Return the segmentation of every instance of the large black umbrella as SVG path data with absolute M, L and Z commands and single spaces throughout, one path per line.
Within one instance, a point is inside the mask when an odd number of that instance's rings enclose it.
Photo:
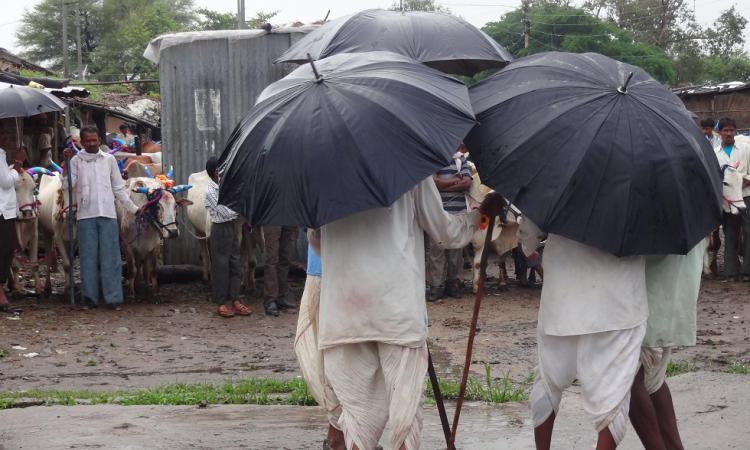
M 46 112 L 63 111 L 67 105 L 56 97 L 47 93 L 43 90 L 12 84 L 0 83 L 0 119 L 15 117 L 26 117 Z
M 466 139 L 483 181 L 504 195 L 544 230 L 600 248 L 618 256 L 642 254 L 684 254 L 719 225 L 722 186 L 716 156 L 679 98 L 641 69 L 595 53 L 577 54 L 551 52 L 522 58 L 471 88 L 470 93 L 479 124 Z
M 341 53 L 355 53 L 375 51 L 389 51 L 404 55 L 447 73 L 471 76 L 483 70 L 503 67 L 513 59 L 511 54 L 487 35 L 461 18 L 444 13 L 415 11 L 407 12 L 371 9 L 333 20 L 311 32 L 286 51 L 276 62 L 306 63 L 308 53 L 317 60 Z
M 297 225 L 315 227 L 363 210 L 390 205 L 413 186 L 448 163 L 459 144 L 475 123 L 466 87 L 455 79 L 403 56 L 385 52 L 342 54 L 300 67 L 283 79 L 266 88 L 253 108 L 233 132 L 221 158 L 220 202 L 239 212 L 254 225 Z

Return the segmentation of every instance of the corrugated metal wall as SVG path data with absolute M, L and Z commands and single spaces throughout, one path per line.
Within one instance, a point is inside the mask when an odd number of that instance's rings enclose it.
M 176 182 L 186 183 L 190 174 L 204 169 L 206 158 L 220 155 L 232 131 L 267 85 L 283 77 L 297 66 L 286 64 L 272 64 L 276 58 L 303 36 L 303 32 L 274 32 L 269 34 L 261 30 L 243 30 L 230 37 L 195 40 L 163 49 L 160 56 L 160 84 L 162 107 L 162 146 L 164 166 L 174 165 Z M 170 264 L 199 264 L 199 242 L 186 231 L 186 220 L 180 220 L 180 238 L 165 245 L 165 263 Z M 180 218 L 187 219 L 183 213 Z

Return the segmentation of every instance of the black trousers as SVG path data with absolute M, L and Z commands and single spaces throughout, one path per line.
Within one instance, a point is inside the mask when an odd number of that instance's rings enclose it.
M 6 283 L 10 272 L 16 240 L 15 229 L 15 219 L 6 219 L 0 215 L 0 284 Z

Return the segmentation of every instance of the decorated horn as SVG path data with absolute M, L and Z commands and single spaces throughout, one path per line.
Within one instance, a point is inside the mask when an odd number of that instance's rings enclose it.
M 192 188 L 192 185 L 186 184 L 184 185 L 177 185 L 167 190 L 173 194 L 175 194 L 181 192 L 186 191 Z
M 170 166 L 166 173 L 166 177 L 171 179 L 172 178 L 174 177 L 174 170 L 173 166 Z
M 26 170 L 26 172 L 30 175 L 36 175 L 40 174 L 52 176 L 53 174 L 51 171 L 45 168 L 39 167 L 33 167 Z
M 135 188 L 132 188 L 133 192 L 145 194 L 149 194 L 150 193 L 150 189 L 146 187 L 139 187 Z
M 53 170 L 57 172 L 62 174 L 62 172 L 63 172 L 61 167 L 53 161 L 50 161 L 50 164 Z
M 154 176 L 150 169 L 146 166 L 144 164 L 144 171 L 145 175 L 149 178 L 154 178 Z

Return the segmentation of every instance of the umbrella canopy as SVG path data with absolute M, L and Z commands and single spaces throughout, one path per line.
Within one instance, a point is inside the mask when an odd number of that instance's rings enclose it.
M 47 93 L 43 90 L 5 83 L 0 83 L 0 119 L 15 117 L 26 117 L 46 112 L 63 111 L 67 105 L 56 97 Z
M 472 87 L 470 93 L 479 124 L 469 135 L 466 141 L 484 183 L 499 191 L 544 230 L 602 249 L 618 256 L 645 254 L 684 254 L 719 225 L 722 185 L 716 156 L 680 100 L 641 69 L 598 54 L 553 53 L 538 54 L 517 60 L 508 67 Z
M 404 55 L 447 73 L 470 76 L 484 70 L 503 67 L 513 59 L 511 54 L 487 35 L 461 18 L 443 13 L 418 11 L 406 12 L 372 9 L 332 20 L 311 32 L 286 51 L 276 62 L 306 63 L 308 54 L 317 60 L 341 53 L 355 53 L 377 51 L 389 51 Z
M 461 82 L 403 56 L 385 52 L 340 54 L 315 63 L 301 66 L 285 78 L 266 88 L 253 108 L 235 129 L 221 157 L 220 202 L 240 213 L 254 225 L 296 225 L 316 227 L 354 213 L 373 208 L 389 206 L 417 183 L 447 164 L 462 140 L 475 123 L 466 87 Z

